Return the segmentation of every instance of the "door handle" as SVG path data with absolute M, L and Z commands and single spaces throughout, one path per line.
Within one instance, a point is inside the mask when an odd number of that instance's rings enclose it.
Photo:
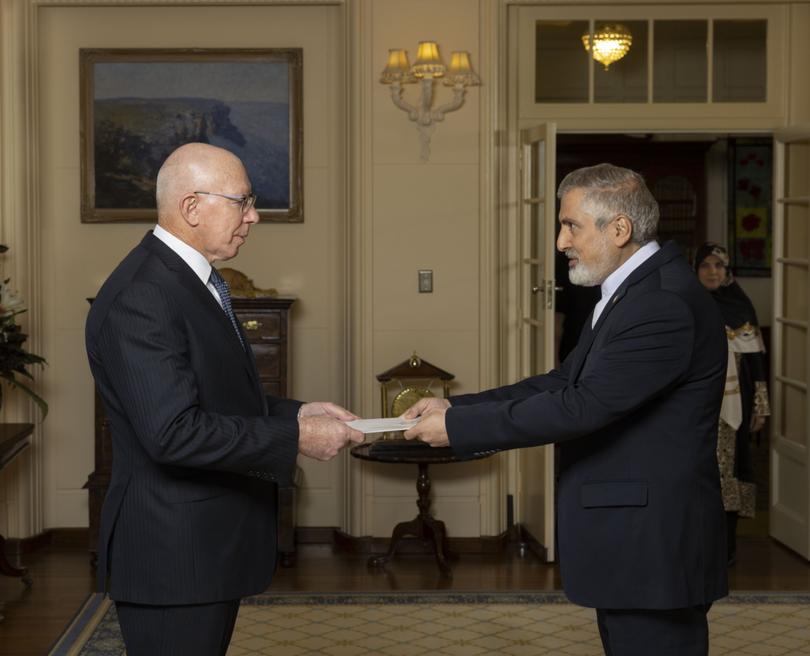
M 555 282 L 552 278 L 551 280 L 545 280 L 546 289 L 545 290 L 545 305 L 546 309 L 553 309 L 554 305 L 554 291 L 560 291 L 560 288 L 555 286 L 554 283 Z

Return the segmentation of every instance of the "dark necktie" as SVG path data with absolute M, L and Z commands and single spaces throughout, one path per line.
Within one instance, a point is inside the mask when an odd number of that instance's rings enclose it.
M 237 320 L 232 308 L 229 286 L 216 269 L 212 267 L 209 280 L 213 285 L 219 295 L 223 310 L 231 322 L 242 346 L 244 350 L 245 345 L 238 327 Z

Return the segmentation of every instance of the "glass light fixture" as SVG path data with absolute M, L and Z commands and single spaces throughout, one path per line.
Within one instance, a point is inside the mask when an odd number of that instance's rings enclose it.
M 623 58 L 629 51 L 632 44 L 632 34 L 626 26 L 618 24 L 607 24 L 595 31 L 592 38 L 589 32 L 583 34 L 581 38 L 585 50 L 592 53 L 594 59 L 604 65 L 605 70 L 608 70 L 610 65 Z
M 430 138 L 438 123 L 444 120 L 446 114 L 458 110 L 463 105 L 467 87 L 481 85 L 481 80 L 472 69 L 469 53 L 465 51 L 454 51 L 451 55 L 451 63 L 449 71 L 442 60 L 437 43 L 432 41 L 420 41 L 418 47 L 417 57 L 413 66 L 409 66 L 407 51 L 400 49 L 389 49 L 386 65 L 380 77 L 380 82 L 390 87 L 392 101 L 396 107 L 407 113 L 409 120 L 415 123 L 420 136 L 421 150 L 420 156 L 423 162 L 428 161 L 430 153 Z M 452 100 L 434 108 L 434 78 L 445 77 L 444 84 L 452 88 Z M 405 84 L 419 82 L 420 92 L 417 104 L 408 103 L 403 96 Z
M 453 86 L 457 85 L 468 86 L 477 86 L 481 84 L 480 78 L 472 69 L 468 51 L 455 51 L 451 53 L 451 62 L 443 81 L 444 86 Z
M 432 41 L 422 41 L 418 43 L 417 58 L 412 68 L 412 72 L 417 78 L 430 77 L 440 77 L 444 75 L 446 68 L 442 60 L 437 43 Z
M 381 75 L 380 82 L 384 84 L 391 84 L 396 82 L 405 83 L 413 83 L 417 80 L 410 71 L 410 66 L 407 51 L 403 49 L 389 49 L 387 64 Z

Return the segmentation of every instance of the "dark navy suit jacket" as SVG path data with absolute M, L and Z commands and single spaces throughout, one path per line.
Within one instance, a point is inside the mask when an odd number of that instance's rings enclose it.
M 114 600 L 146 604 L 190 604 L 235 599 L 265 590 L 275 569 L 277 483 L 291 480 L 298 448 L 297 402 L 264 397 L 251 351 L 244 351 L 232 324 L 208 289 L 181 258 L 150 232 L 113 272 L 93 301 L 86 325 L 86 345 L 91 368 L 111 426 L 114 467 L 102 514 L 99 544 L 99 586 L 103 592 L 109 574 L 109 593 Z
M 451 446 L 460 455 L 560 442 L 560 461 L 557 495 L 557 538 L 563 587 L 573 603 L 605 609 L 658 609 L 681 608 L 708 603 L 727 594 L 724 517 L 716 456 L 716 437 L 727 364 L 726 338 L 718 308 L 671 241 L 630 274 L 608 303 L 593 330 L 588 320 L 577 346 L 558 370 L 480 394 L 453 397 L 445 419 Z

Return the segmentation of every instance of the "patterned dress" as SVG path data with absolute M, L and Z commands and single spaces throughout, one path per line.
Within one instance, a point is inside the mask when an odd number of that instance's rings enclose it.
M 752 414 L 758 416 L 769 416 L 770 412 L 762 359 L 765 351 L 759 328 L 747 322 L 735 329 L 726 326 L 729 354 L 726 387 L 719 423 L 717 454 L 721 480 L 721 487 L 724 507 L 727 512 L 737 512 L 740 517 L 755 517 L 756 490 L 751 463 L 750 442 L 750 423 Z

